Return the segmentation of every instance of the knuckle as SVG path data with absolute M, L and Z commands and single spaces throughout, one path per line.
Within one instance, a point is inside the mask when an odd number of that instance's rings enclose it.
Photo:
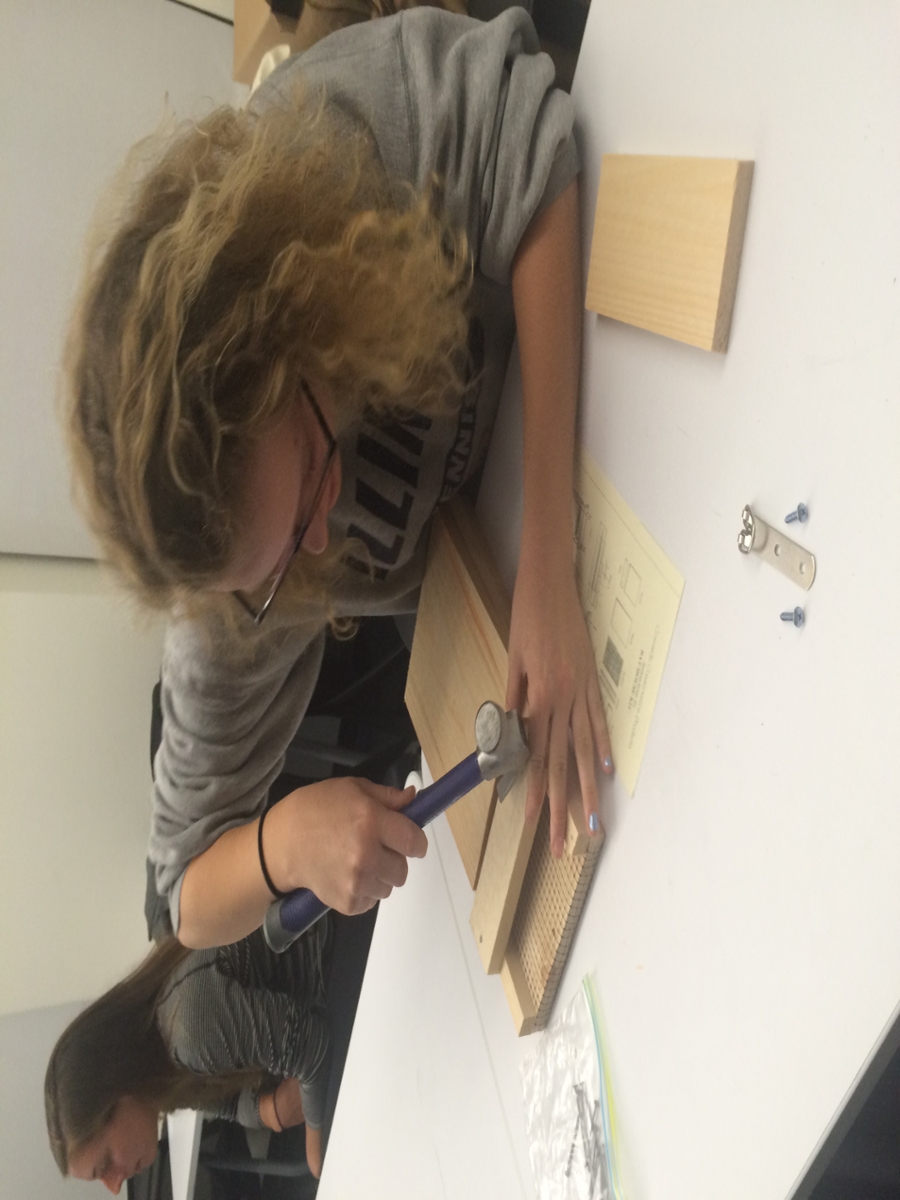
M 567 696 L 574 693 L 577 675 L 574 663 L 566 662 L 559 665 L 556 672 L 556 687 L 557 691 Z
M 358 899 L 363 892 L 366 875 L 366 861 L 363 855 L 359 854 L 353 856 L 349 865 L 348 880 L 348 888 L 354 899 Z
M 564 785 L 567 777 L 567 760 L 563 757 L 555 757 L 550 761 L 549 772 L 549 777 L 551 785 Z
M 529 762 L 529 773 L 532 778 L 538 777 L 542 778 L 546 770 L 547 764 L 547 757 L 541 752 L 537 751 L 532 753 Z
M 573 736 L 573 743 L 576 755 L 579 759 L 588 759 L 593 755 L 594 747 L 594 740 L 590 730 L 583 729 Z
M 360 858 L 364 857 L 377 835 L 377 822 L 375 813 L 367 806 L 357 813 L 354 825 L 354 833 L 355 855 Z

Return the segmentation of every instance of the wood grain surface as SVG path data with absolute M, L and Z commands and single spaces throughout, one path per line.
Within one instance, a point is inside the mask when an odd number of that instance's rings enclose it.
M 435 779 L 446 772 L 474 750 L 474 719 L 480 705 L 488 699 L 505 704 L 510 603 L 470 506 L 460 499 L 441 509 L 435 517 L 418 612 L 406 690 L 406 702 L 424 754 Z M 495 798 L 495 783 L 486 782 L 448 809 L 447 816 L 471 886 L 476 887 Z
M 603 315 L 709 350 L 724 352 L 728 344 L 753 168 L 753 162 L 724 159 L 607 154 L 602 157 L 585 307 Z

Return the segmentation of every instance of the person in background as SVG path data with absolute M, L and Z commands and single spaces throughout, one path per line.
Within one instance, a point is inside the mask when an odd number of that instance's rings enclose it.
M 62 1174 L 85 1180 L 100 1180 L 116 1194 L 124 1181 L 150 1165 L 156 1155 L 159 1117 L 182 1107 L 276 1131 L 305 1122 L 307 1164 L 317 1178 L 322 1166 L 322 1125 L 328 1057 L 328 1035 L 323 1012 L 330 926 L 326 915 L 280 957 L 269 950 L 260 931 L 235 944 L 215 950 L 188 951 L 173 937 L 158 944 L 134 972 L 77 1016 L 60 1037 L 52 1053 L 45 1077 L 45 1110 L 51 1149 Z

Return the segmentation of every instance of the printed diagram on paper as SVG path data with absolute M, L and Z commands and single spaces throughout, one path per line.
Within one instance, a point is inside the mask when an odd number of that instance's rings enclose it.
M 576 547 L 579 590 L 596 659 L 617 774 L 633 796 L 684 584 L 684 580 L 605 476 L 582 449 L 576 468 Z

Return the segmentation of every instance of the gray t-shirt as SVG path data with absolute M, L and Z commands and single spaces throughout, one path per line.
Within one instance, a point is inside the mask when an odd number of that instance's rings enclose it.
M 510 274 L 516 249 L 533 216 L 562 192 L 579 170 L 573 132 L 574 109 L 568 96 L 553 88 L 554 70 L 525 11 L 514 7 L 487 24 L 426 7 L 338 31 L 279 68 L 253 98 L 256 111 L 283 101 L 300 75 L 314 97 L 320 88 L 346 118 L 368 126 L 388 173 L 421 189 L 439 175 L 446 214 L 467 236 L 475 263 L 470 344 L 481 370 L 458 412 L 435 418 L 419 416 L 354 429 L 341 439 L 342 491 L 328 522 L 332 537 L 361 537 L 371 553 L 375 577 L 348 569 L 334 593 L 334 609 L 340 617 L 413 611 L 424 564 L 427 525 L 434 511 L 478 471 L 489 443 L 514 332 Z M 257 818 L 311 697 L 323 655 L 325 614 L 310 610 L 285 625 L 274 618 L 252 661 L 237 669 L 206 631 L 187 621 L 173 621 L 166 634 L 162 672 L 163 739 L 156 760 L 149 855 L 155 866 L 158 892 L 168 898 L 174 930 L 178 931 L 181 882 L 187 865 L 228 829 Z
M 267 947 L 261 930 L 233 944 L 216 949 L 192 951 L 174 971 L 157 1003 L 157 1023 L 173 1061 L 198 1075 L 221 1075 L 247 1068 L 263 1070 L 272 1082 L 269 1091 L 285 1077 L 298 1079 L 307 1123 L 312 1128 L 320 1128 L 324 1114 L 328 1035 L 324 1013 L 325 989 L 323 959 L 329 926 L 328 918 L 318 922 L 280 956 Z M 260 1127 L 259 1092 L 246 1088 L 212 1109 L 211 1114 L 239 1122 L 248 1127 Z

